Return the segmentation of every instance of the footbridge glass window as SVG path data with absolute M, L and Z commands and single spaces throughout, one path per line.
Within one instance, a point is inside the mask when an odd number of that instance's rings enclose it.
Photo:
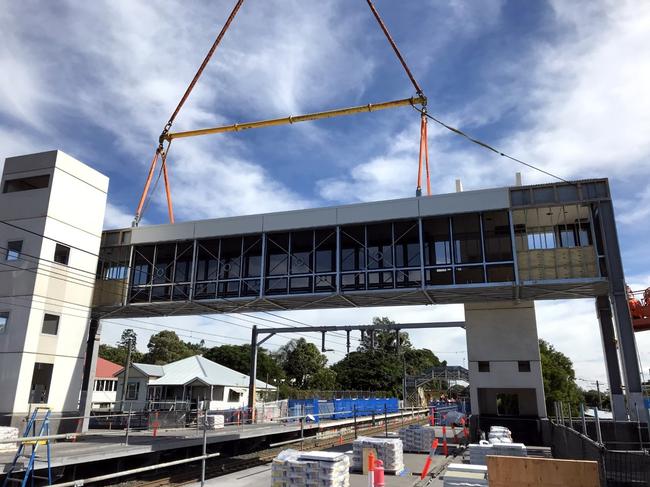
M 421 262 L 422 258 L 421 254 L 419 220 L 394 221 L 393 228 L 393 232 L 395 259 L 395 265 L 396 269 L 395 274 L 396 287 L 420 287 L 422 279 L 421 270 Z
M 314 275 L 314 292 L 332 292 L 336 291 L 336 273 L 337 243 L 337 233 L 336 228 L 327 228 L 314 230 L 315 277 Z
M 217 298 L 223 298 L 238 297 L 239 293 L 241 272 L 241 264 L 243 237 L 233 237 L 231 238 L 225 238 L 221 240 L 219 274 L 219 281 L 217 287 Z
M 340 234 L 341 246 L 340 257 L 342 274 L 341 277 L 341 289 L 346 290 L 366 290 L 366 284 L 365 274 L 366 264 L 366 245 L 365 226 L 361 225 L 345 226 L 341 227 Z
M 242 280 L 241 295 L 246 296 L 258 296 L 260 293 L 260 279 L 262 268 L 262 235 L 248 236 L 243 238 L 242 272 L 244 279 Z

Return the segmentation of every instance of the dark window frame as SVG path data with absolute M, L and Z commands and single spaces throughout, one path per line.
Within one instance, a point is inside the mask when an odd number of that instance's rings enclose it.
M 48 313 L 45 313 L 43 319 L 42 327 L 41 330 L 41 334 L 46 335 L 54 336 L 58 336 L 58 332 L 60 323 L 60 316 Z M 46 326 L 49 327 L 53 325 L 54 323 L 54 332 L 46 331 Z
M 5 180 L 3 187 L 3 193 L 10 193 L 27 191 L 31 190 L 48 188 L 50 183 L 50 174 L 46 174 L 42 175 L 38 175 L 27 177 Z
M 21 259 L 22 253 L 22 249 L 24 241 L 22 240 L 11 240 L 7 242 L 7 246 L 5 260 L 8 261 L 16 261 Z
M 68 246 L 60 243 L 56 243 L 55 248 L 54 254 L 53 261 L 59 264 L 67 266 L 69 264 L 70 252 L 71 248 Z
M 7 312 L 2 311 L 4 312 L 0 312 L 0 335 L 5 334 L 9 323 L 9 318 L 10 314 L 7 310 Z

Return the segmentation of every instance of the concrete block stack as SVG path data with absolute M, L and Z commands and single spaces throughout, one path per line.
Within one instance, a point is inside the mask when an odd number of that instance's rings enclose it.
M 356 471 L 361 471 L 363 466 L 363 448 L 373 448 L 376 452 L 376 458 L 383 461 L 385 471 L 395 473 L 400 472 L 404 469 L 403 452 L 403 444 L 401 439 L 392 438 L 358 437 L 353 443 L 352 469 Z
M 483 439 L 479 444 L 469 444 L 469 452 L 470 464 L 475 465 L 487 465 L 486 456 L 493 454 L 493 448 L 491 444 Z
M 19 432 L 18 428 L 10 427 L 0 427 L 0 452 L 4 452 L 15 451 L 17 448 L 17 443 L 8 440 L 16 440 L 19 436 Z
M 487 471 L 487 467 L 480 465 L 454 464 L 449 464 L 443 477 L 443 487 L 479 487 L 488 486 Z
M 224 415 L 214 414 L 207 414 L 206 418 L 207 428 L 210 429 L 219 429 L 224 428 L 225 422 Z
M 527 450 L 525 445 L 521 443 L 498 443 L 492 444 L 484 440 L 477 444 L 469 444 L 470 462 L 473 465 L 486 465 L 486 457 L 490 455 L 514 456 L 527 457 Z
M 403 450 L 409 452 L 416 452 L 429 453 L 432 443 L 436 437 L 436 431 L 433 426 L 409 425 L 411 426 L 399 430 L 399 436 L 403 443 Z
M 318 487 L 349 487 L 350 483 L 349 475 L 350 461 L 344 453 L 320 452 L 302 452 L 290 449 L 282 451 L 272 462 L 272 487 L 297 487 L 301 486 Z

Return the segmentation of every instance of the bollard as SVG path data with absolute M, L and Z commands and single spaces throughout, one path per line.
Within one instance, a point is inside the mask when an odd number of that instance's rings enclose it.
M 387 407 L 385 403 L 384 406 L 384 416 L 385 432 L 385 436 L 388 437 L 388 424 L 387 411 Z
M 203 454 L 201 470 L 201 487 L 204 487 L 205 481 L 206 462 L 207 450 L 207 420 L 205 412 L 203 418 L 203 441 L 202 452 Z
M 448 449 L 446 433 L 446 426 L 444 425 L 442 426 L 443 444 L 443 453 L 445 456 L 446 458 L 448 455 Z
M 153 424 L 153 438 L 155 438 L 157 437 L 157 433 L 159 426 L 159 420 L 158 422 L 159 413 L 157 410 L 155 413 L 155 418 Z
M 374 487 L 374 475 L 375 457 L 374 455 L 371 451 L 368 456 L 368 487 Z
M 300 420 L 300 432 L 301 438 L 300 447 L 301 451 L 303 449 L 304 441 L 304 417 L 301 417 Z
M 130 423 L 131 419 L 132 407 L 132 403 L 130 403 L 129 411 L 128 413 L 126 429 L 125 440 L 125 445 L 127 445 L 128 447 L 129 435 Z
M 354 431 L 355 439 L 357 439 L 358 435 L 357 416 L 357 409 L 356 405 L 353 405 L 353 413 L 354 427 Z

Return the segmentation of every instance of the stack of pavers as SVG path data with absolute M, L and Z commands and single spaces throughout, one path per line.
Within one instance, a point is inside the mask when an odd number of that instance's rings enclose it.
M 454 463 L 447 466 L 446 470 L 443 477 L 443 487 L 479 487 L 488 486 L 487 473 L 487 467 L 480 465 L 471 465 Z
M 491 455 L 518 456 L 527 456 L 527 451 L 526 446 L 522 443 L 513 443 L 511 433 L 507 428 L 492 426 L 488 435 L 489 441 L 482 440 L 479 444 L 469 444 L 470 463 L 474 465 L 486 465 L 486 456 Z
M 225 422 L 224 415 L 216 414 L 207 414 L 206 418 L 207 428 L 210 429 L 219 429 L 224 428 Z
M 348 456 L 343 453 L 315 452 L 302 452 L 294 450 L 284 450 L 272 461 L 272 487 L 298 487 L 302 486 L 317 487 L 349 487 L 350 483 L 349 471 L 350 463 Z
M 15 440 L 18 438 L 18 429 L 13 427 L 0 427 L 0 452 L 13 451 L 17 450 L 17 443 L 10 441 Z
M 430 426 L 414 425 L 410 425 L 409 427 L 400 429 L 399 436 L 403 443 L 403 450 L 407 452 L 422 453 L 427 453 L 430 451 L 432 443 L 436 437 L 436 431 L 434 427 Z
M 388 473 L 398 473 L 404 470 L 403 453 L 403 444 L 401 439 L 392 438 L 358 437 L 353 443 L 352 467 L 354 471 L 361 471 L 363 466 L 363 448 L 373 448 L 376 452 L 376 458 L 383 461 L 384 470 Z

